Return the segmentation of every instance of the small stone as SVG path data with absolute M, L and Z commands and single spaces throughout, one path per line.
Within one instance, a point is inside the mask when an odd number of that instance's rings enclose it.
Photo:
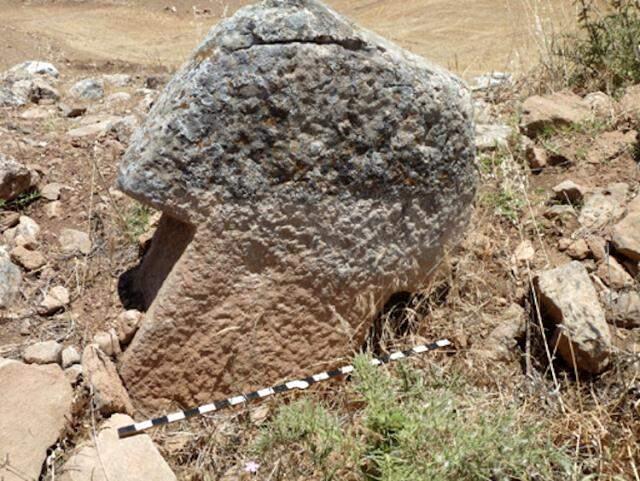
M 62 351 L 61 358 L 62 367 L 67 368 L 75 364 L 79 364 L 81 361 L 81 356 L 77 349 L 73 346 L 68 346 Z
M 634 286 L 634 279 L 629 275 L 622 265 L 613 257 L 609 256 L 608 258 L 600 263 L 596 272 L 599 278 L 608 286 L 614 289 L 621 289 Z
M 640 294 L 636 291 L 621 292 L 613 302 L 611 310 L 611 319 L 615 324 L 625 328 L 632 329 L 640 327 Z
M 39 307 L 38 312 L 43 315 L 50 315 L 62 309 L 70 303 L 69 291 L 64 286 L 57 286 L 52 288 L 51 288 L 45 296 Z
M 107 84 L 114 87 L 125 87 L 129 85 L 132 81 L 132 77 L 127 74 L 106 74 L 102 76 L 103 81 Z
M 534 137 L 547 128 L 556 128 L 568 126 L 588 120 L 593 117 L 590 106 L 578 96 L 570 92 L 560 92 L 545 96 L 534 96 L 527 99 L 522 106 L 523 111 L 522 116 L 521 128 L 529 137 Z
M 620 115 L 625 118 L 629 118 L 636 120 L 640 113 L 640 85 L 635 85 L 627 88 L 619 103 Z
M 608 256 L 607 242 L 601 237 L 593 236 L 587 239 L 587 243 L 592 255 L 597 261 L 601 261 Z
M 53 219 L 60 218 L 62 214 L 62 203 L 59 201 L 54 201 L 45 205 L 45 213 L 49 219 Z
M 564 203 L 576 204 L 580 203 L 583 199 L 586 189 L 583 187 L 570 180 L 566 180 L 552 188 L 555 195 L 555 198 Z
M 115 414 L 99 427 L 96 437 L 83 445 L 79 446 L 62 467 L 60 481 L 176 481 L 176 477 L 167 463 L 163 458 L 149 436 L 145 434 L 140 434 L 122 439 L 118 437 L 117 429 L 135 423 L 130 417 L 122 414 Z
M 584 97 L 584 101 L 588 104 L 594 114 L 599 117 L 607 119 L 612 118 L 615 114 L 616 105 L 614 100 L 608 95 L 602 92 L 594 92 L 588 94 Z
M 145 86 L 147 89 L 156 90 L 163 86 L 169 81 L 169 77 L 166 75 L 150 75 L 145 80 Z
M 84 350 L 82 358 L 83 375 L 85 380 L 91 388 L 93 393 L 95 406 L 104 417 L 114 413 L 126 413 L 132 415 L 134 410 L 127 392 L 122 383 L 115 366 L 108 356 L 95 344 L 89 344 Z
M 19 222 L 16 227 L 8 229 L 4 232 L 4 236 L 7 242 L 14 245 L 16 244 L 16 238 L 32 239 L 36 240 L 40 231 L 40 227 L 34 220 L 27 216 L 20 216 Z
M 259 404 L 252 408 L 251 409 L 249 414 L 251 423 L 256 426 L 262 425 L 267 419 L 270 413 L 270 408 L 268 404 L 264 403 L 265 404 Z
M 533 145 L 525 150 L 525 155 L 528 162 L 529 166 L 534 172 L 542 169 L 549 164 L 549 158 L 547 153 L 544 148 Z
M 20 118 L 26 120 L 43 120 L 51 117 L 54 115 L 54 111 L 49 108 L 38 107 L 34 107 L 25 111 L 20 114 Z
M 510 126 L 501 124 L 476 124 L 476 134 L 475 138 L 476 148 L 480 151 L 484 151 L 493 150 L 497 148 L 502 148 L 507 147 L 510 138 L 514 132 Z
M 75 105 L 59 104 L 60 111 L 64 117 L 69 118 L 77 118 L 83 116 L 87 112 L 87 108 L 79 105 Z
M 63 349 L 62 345 L 55 341 L 51 340 L 49 341 L 39 342 L 31 345 L 26 348 L 23 355 L 24 361 L 29 364 L 60 364 L 61 360 L 61 354 Z
M 613 245 L 617 251 L 622 255 L 633 261 L 640 261 L 640 212 L 632 211 L 624 219 L 614 226 L 611 239 Z
M 512 304 L 504 311 L 501 322 L 498 325 L 489 335 L 485 343 L 486 348 L 482 354 L 487 359 L 498 361 L 508 361 L 513 360 L 518 341 L 524 337 L 526 326 L 526 316 L 523 308 L 517 304 Z
M 59 183 L 49 183 L 42 188 L 40 192 L 41 197 L 47 200 L 51 201 L 55 201 L 60 198 L 61 190 L 65 187 Z
M 117 92 L 110 95 L 104 99 L 105 105 L 112 106 L 129 102 L 132 98 L 130 94 L 125 92 Z
M 0 212 L 0 233 L 2 233 L 8 229 L 15 227 L 19 223 L 20 215 L 18 212 L 8 211 Z
M 596 190 L 585 196 L 585 200 L 578 219 L 581 225 L 588 229 L 598 229 L 610 224 L 617 222 L 625 213 L 624 205 L 629 187 L 627 183 L 617 183 L 609 186 L 603 190 Z
M 0 309 L 9 307 L 18 296 L 22 282 L 22 274 L 18 266 L 17 266 L 11 262 L 9 254 L 0 246 Z
M 0 200 L 7 201 L 13 200 L 33 187 L 33 183 L 31 171 L 25 166 L 19 163 L 12 158 L 0 153 Z
M 544 217 L 548 219 L 555 219 L 567 217 L 575 217 L 576 213 L 575 209 L 569 205 L 553 205 L 548 208 L 544 213 Z
M 93 341 L 103 352 L 109 356 L 114 356 L 120 354 L 121 352 L 118 336 L 115 330 L 111 329 L 109 332 L 99 331 L 93 336 Z
M 71 385 L 74 386 L 78 385 L 82 379 L 83 369 L 81 364 L 73 364 L 64 370 L 65 376 Z
M 556 348 L 562 358 L 571 366 L 592 373 L 600 373 L 608 366 L 613 347 L 611 335 L 607 326 L 604 312 L 598 300 L 598 295 L 584 266 L 575 260 L 560 267 L 540 273 L 535 280 L 535 287 L 545 314 L 557 326 L 551 344 L 552 349 Z
M 87 137 L 100 137 L 106 135 L 111 127 L 120 117 L 109 115 L 98 115 L 89 117 L 83 118 L 84 122 L 79 127 L 72 129 L 67 132 L 68 136 L 75 139 L 79 139 Z
M 9 78 L 14 81 L 19 80 L 28 80 L 38 76 L 48 77 L 52 79 L 57 79 L 59 76 L 59 72 L 53 64 L 43 61 L 32 60 L 23 62 L 14 66 L 7 71 L 4 78 Z
M 569 256 L 574 259 L 582 260 L 587 258 L 590 254 L 590 250 L 587 243 L 584 239 L 578 239 L 569 246 L 566 251 Z
M 119 315 L 116 321 L 116 330 L 120 344 L 125 345 L 129 344 L 133 338 L 138 328 L 142 318 L 142 312 L 135 310 L 127 310 Z
M 571 245 L 574 242 L 570 239 L 566 238 L 562 238 L 558 240 L 558 250 L 562 252 L 566 251 Z
M 70 91 L 71 95 L 77 98 L 85 100 L 96 100 L 101 99 L 104 95 L 104 84 L 101 80 L 90 78 L 76 82 L 71 88 Z
M 92 245 L 88 234 L 84 232 L 72 229 L 64 229 L 60 232 L 59 241 L 61 247 L 61 251 L 65 254 L 74 254 L 72 255 L 82 254 L 86 255 L 90 253 Z
M 46 264 L 46 260 L 40 252 L 30 250 L 21 245 L 19 245 L 11 251 L 11 259 L 28 271 L 38 270 Z
M 517 247 L 514 253 L 514 256 L 516 263 L 523 263 L 532 261 L 535 255 L 535 250 L 532 242 L 528 240 L 523 240 Z
M 41 476 L 47 455 L 47 450 L 56 443 L 64 432 L 72 415 L 73 391 L 59 366 L 51 364 L 45 366 L 29 365 L 20 362 L 0 359 L 0 479 L 11 481 L 38 480 Z

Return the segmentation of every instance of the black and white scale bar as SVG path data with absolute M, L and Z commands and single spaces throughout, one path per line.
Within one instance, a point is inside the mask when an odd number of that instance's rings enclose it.
M 131 436 L 157 426 L 164 425 L 238 405 L 251 401 L 294 390 L 304 390 L 313 384 L 343 375 L 351 374 L 355 368 L 351 365 L 347 365 L 340 368 L 320 373 L 301 379 L 292 381 L 218 401 L 195 408 L 176 412 L 163 416 L 119 428 L 118 433 L 120 438 Z M 443 339 L 430 344 L 416 346 L 403 351 L 399 351 L 371 360 L 371 364 L 376 366 L 431 351 L 451 345 L 450 341 Z

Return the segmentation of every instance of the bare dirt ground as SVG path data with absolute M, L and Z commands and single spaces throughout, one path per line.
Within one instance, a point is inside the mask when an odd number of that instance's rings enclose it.
M 179 66 L 212 25 L 247 4 L 251 0 L 211 0 L 175 1 L 165 0 L 68 2 L 0 0 L 0 70 L 26 58 L 45 57 L 52 60 L 94 64 L 110 61 L 173 69 Z M 538 0 L 411 0 L 405 1 L 373 0 L 329 0 L 329 4 L 338 11 L 406 48 L 446 66 L 467 77 L 491 71 L 520 70 L 535 61 L 536 44 L 542 30 L 561 24 L 571 16 L 572 7 L 569 0 L 550 1 Z

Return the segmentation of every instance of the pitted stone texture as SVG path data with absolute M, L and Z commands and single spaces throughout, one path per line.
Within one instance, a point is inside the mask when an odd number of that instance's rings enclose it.
M 276 380 L 334 364 L 360 346 L 376 312 L 396 291 L 415 290 L 430 274 L 445 243 L 461 233 L 475 189 L 474 142 L 470 96 L 463 84 L 449 73 L 353 25 L 314 0 L 271 0 L 243 9 L 213 29 L 183 69 L 171 81 L 134 137 L 120 169 L 119 184 L 124 192 L 165 212 L 150 249 L 133 283 L 150 310 L 122 360 L 121 373 L 134 399 L 156 406 L 174 401 L 189 405 L 241 389 L 255 388 Z

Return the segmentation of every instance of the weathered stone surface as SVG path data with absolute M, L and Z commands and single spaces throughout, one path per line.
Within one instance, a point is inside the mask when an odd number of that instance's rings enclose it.
M 585 259 L 589 256 L 590 252 L 587 242 L 583 239 L 578 239 L 569 245 L 566 250 L 567 253 L 571 258 L 580 260 Z
M 619 105 L 620 115 L 624 117 L 630 117 L 634 118 L 640 115 L 640 85 L 635 85 L 627 88 L 623 96 L 620 100 Z
M 108 356 L 96 345 L 90 343 L 83 351 L 82 359 L 83 375 L 85 380 L 91 388 L 93 395 L 95 406 L 104 417 L 114 413 L 120 413 L 133 414 L 133 407 L 128 394 L 122 383 L 115 366 Z
M 62 345 L 55 341 L 51 340 L 49 341 L 38 342 L 27 347 L 24 352 L 23 358 L 26 363 L 33 364 L 59 364 L 61 361 Z
M 138 329 L 143 316 L 141 312 L 136 310 L 128 310 L 119 315 L 116 322 L 115 329 L 117 333 L 119 341 L 122 345 L 126 345 L 130 343 Z
M 563 202 L 568 203 L 575 204 L 581 202 L 584 196 L 586 189 L 580 185 L 570 180 L 566 180 L 553 187 L 553 191 L 556 199 Z
M 42 301 L 38 308 L 39 313 L 43 315 L 50 315 L 62 309 L 69 304 L 70 298 L 68 290 L 62 286 L 55 286 L 48 291 Z
M 513 134 L 514 130 L 510 126 L 502 124 L 476 124 L 476 132 L 475 143 L 478 150 L 490 150 L 503 147 L 507 147 L 509 139 Z
M 102 80 L 89 78 L 90 79 L 84 79 L 77 82 L 71 87 L 70 91 L 71 95 L 77 98 L 87 100 L 96 100 L 101 99 L 104 95 L 104 83 Z
M 156 405 L 174 401 L 189 405 L 240 389 L 246 389 L 336 363 L 360 345 L 377 310 L 397 291 L 413 291 L 429 276 L 445 243 L 462 231 L 475 190 L 474 141 L 470 95 L 462 83 L 447 72 L 352 24 L 314 0 L 270 0 L 244 9 L 217 25 L 161 95 L 142 127 L 134 135 L 120 169 L 119 182 L 121 190 L 165 213 L 143 264 L 131 282 L 149 308 L 143 324 L 123 357 L 121 372 L 131 393 L 144 403 Z
M 505 310 L 501 321 L 495 329 L 490 333 L 485 342 L 486 348 L 481 354 L 487 359 L 499 361 L 507 361 L 512 360 L 515 356 L 515 352 L 518 340 L 522 339 L 525 335 L 526 323 L 526 316 L 523 308 L 516 304 L 512 304 Z
M 545 313 L 551 321 L 557 325 L 551 344 L 568 364 L 591 373 L 600 373 L 607 367 L 612 349 L 612 341 L 603 310 L 599 303 L 597 293 L 584 266 L 575 260 L 560 267 L 540 273 L 536 279 L 536 290 Z
M 607 119 L 607 118 L 611 118 L 615 115 L 616 103 L 610 96 L 602 92 L 593 92 L 588 94 L 584 97 L 584 101 L 597 116 Z
M 90 254 L 92 245 L 89 235 L 85 232 L 80 231 L 73 229 L 62 229 L 58 238 L 62 252 L 66 254 Z
M 103 81 L 107 84 L 116 87 L 125 87 L 129 85 L 132 81 L 132 77 L 127 74 L 107 74 L 102 76 Z
M 640 261 L 640 196 L 638 196 L 628 205 L 627 214 L 619 223 L 614 226 L 612 233 L 612 243 L 618 252 L 633 261 Z
M 629 275 L 622 265 L 613 257 L 609 256 L 608 258 L 599 264 L 597 271 L 598 277 L 608 286 L 614 289 L 621 289 L 633 286 L 634 282 L 633 278 Z
M 10 244 L 15 245 L 17 244 L 16 240 L 25 239 L 36 241 L 40 231 L 40 227 L 34 220 L 27 216 L 21 215 L 19 219 L 18 225 L 5 231 L 3 235 L 6 241 Z
M 73 346 L 69 346 L 62 350 L 61 357 L 61 364 L 63 368 L 67 368 L 75 364 L 79 364 L 81 361 L 81 356 L 77 349 Z
M 118 439 L 117 428 L 134 423 L 130 417 L 122 414 L 114 414 L 99 428 L 96 443 L 92 442 L 80 447 L 68 460 L 63 467 L 60 481 L 176 481 L 176 477 L 153 443 L 150 437 L 144 434 L 122 439 Z
M 31 173 L 27 167 L 19 163 L 12 158 L 0 153 L 0 200 L 9 201 L 14 199 L 31 188 L 33 186 Z
M 31 61 L 26 61 L 16 65 L 11 68 L 5 73 L 5 77 L 10 78 L 13 80 L 28 80 L 38 76 L 48 77 L 51 79 L 57 79 L 59 76 L 59 72 L 55 66 L 48 62 L 33 60 Z
M 605 189 L 596 189 L 587 195 L 579 216 L 579 221 L 585 228 L 595 230 L 603 227 L 607 225 L 612 225 L 624 215 L 625 210 L 624 206 L 629 188 L 628 184 L 624 183 L 617 183 L 609 186 Z
M 71 388 L 61 369 L 55 365 L 40 366 L 28 365 L 14 361 L 0 359 L 0 480 L 9 481 L 38 480 L 49 447 L 56 443 L 71 416 L 71 410 L 73 395 Z
M 38 269 L 42 267 L 46 264 L 46 259 L 40 252 L 31 250 L 30 250 L 20 245 L 11 250 L 11 258 L 25 269 L 29 271 Z
M 9 307 L 19 294 L 22 281 L 22 275 L 19 267 L 12 263 L 9 255 L 4 248 L 0 247 L 0 308 L 5 308 Z
M 523 109 L 521 127 L 525 133 L 530 136 L 536 136 L 546 128 L 555 128 L 567 126 L 586 121 L 593 117 L 590 105 L 578 96 L 570 92 L 560 92 L 544 96 L 533 96 L 527 99 L 523 104 L 522 109 Z
M 633 291 L 629 291 L 620 293 L 613 302 L 611 310 L 611 318 L 614 323 L 623 327 L 630 328 L 636 328 L 640 327 L 640 293 Z
M 108 332 L 100 331 L 95 334 L 93 338 L 93 342 L 106 354 L 109 356 L 113 356 L 117 355 L 121 353 L 120 345 L 117 333 L 116 333 L 115 329 L 112 329 Z

